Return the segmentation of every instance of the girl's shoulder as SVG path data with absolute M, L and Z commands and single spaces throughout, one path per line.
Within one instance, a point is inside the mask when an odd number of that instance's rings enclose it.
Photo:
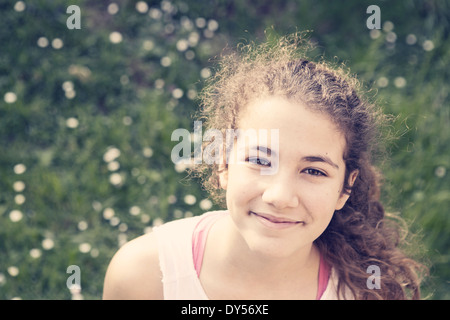
M 337 272 L 333 266 L 330 270 L 330 272 L 328 282 L 326 289 L 323 293 L 320 299 L 321 300 L 355 300 L 355 297 L 351 291 L 348 287 L 344 285 L 342 293 L 338 293 L 339 283 L 339 277 Z
M 117 300 L 128 299 L 163 299 L 163 289 L 161 281 L 162 277 L 159 265 L 157 243 L 153 233 L 148 233 L 128 242 L 120 248 L 114 256 L 109 265 L 106 274 L 104 284 L 103 299 L 113 299 Z
M 151 232 L 128 242 L 119 249 L 112 259 L 109 265 L 105 276 L 103 298 L 106 299 L 163 299 L 163 287 L 162 280 L 163 276 L 160 263 L 160 251 L 166 249 L 171 251 L 175 249 L 172 253 L 186 253 L 191 251 L 185 249 L 191 245 L 190 241 L 186 241 L 188 237 L 192 237 L 192 232 L 199 222 L 209 218 L 224 214 L 224 211 L 211 211 L 198 216 L 174 220 L 157 227 Z

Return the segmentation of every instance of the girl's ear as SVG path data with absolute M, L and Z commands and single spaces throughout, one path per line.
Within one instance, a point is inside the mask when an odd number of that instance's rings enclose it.
M 352 172 L 349 177 L 349 185 L 352 187 L 355 182 L 358 175 L 359 175 L 359 171 L 360 170 L 356 169 L 353 171 Z
M 349 193 L 340 191 L 342 193 L 341 194 L 336 204 L 336 206 L 335 210 L 341 210 L 350 196 L 351 190 L 348 192 Z M 359 170 L 355 169 L 357 170 L 352 171 L 348 179 L 349 179 L 348 183 L 350 187 L 352 187 L 359 173 Z

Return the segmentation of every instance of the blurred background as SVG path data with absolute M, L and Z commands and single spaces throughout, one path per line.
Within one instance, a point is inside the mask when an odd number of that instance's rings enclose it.
M 172 131 L 177 128 L 193 129 L 192 114 L 198 106 L 197 96 L 207 78 L 214 74 L 214 59 L 227 47 L 234 47 L 238 42 L 264 41 L 266 32 L 274 36 L 310 29 L 310 38 L 317 46 L 312 54 L 338 62 L 345 62 L 373 92 L 387 114 L 392 114 L 395 120 L 389 130 L 398 137 L 387 145 L 390 159 L 380 163 L 385 179 L 383 198 L 389 211 L 401 213 L 424 246 L 419 256 L 430 263 L 430 276 L 422 290 L 426 299 L 450 299 L 450 213 L 450 105 L 449 101 L 450 49 L 450 2 L 434 0 L 365 1 L 267 0 L 165 0 L 161 1 L 51 0 L 18 1 L 0 0 L 0 299 L 100 299 L 106 269 L 111 258 L 121 245 L 166 221 L 199 214 L 215 207 L 196 180 L 186 179 L 185 168 L 173 164 L 170 159 Z M 366 25 L 368 5 L 379 5 L 381 12 L 381 30 L 369 30 Z M 79 265 L 81 273 L 81 291 L 70 291 L 66 285 L 69 265 Z M 67 7 L 74 4 L 81 8 L 81 29 L 67 29 Z

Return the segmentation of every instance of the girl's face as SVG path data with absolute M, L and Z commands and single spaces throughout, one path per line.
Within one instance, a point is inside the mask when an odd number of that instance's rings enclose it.
M 254 129 L 258 137 L 266 130 L 268 138 L 260 139 L 246 144 L 243 150 L 234 144 L 228 163 L 228 169 L 220 174 L 221 185 L 226 191 L 227 206 L 231 217 L 239 233 L 252 251 L 275 257 L 288 257 L 303 248 L 310 248 L 313 242 L 321 235 L 328 225 L 335 211 L 343 207 L 349 196 L 342 192 L 345 170 L 343 156 L 345 145 L 345 139 L 343 135 L 326 115 L 308 110 L 299 102 L 293 102 L 280 97 L 271 96 L 253 101 L 241 113 L 239 120 L 239 129 Z M 279 136 L 278 141 L 271 139 L 270 129 L 278 130 Z

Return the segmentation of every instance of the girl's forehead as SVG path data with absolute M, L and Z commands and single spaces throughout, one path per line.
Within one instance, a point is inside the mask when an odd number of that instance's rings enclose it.
M 310 108 L 300 101 L 291 101 L 286 98 L 277 96 L 267 96 L 267 97 L 251 100 L 239 113 L 237 123 L 239 128 L 251 127 L 255 128 L 260 128 L 267 127 L 267 129 L 276 128 L 281 130 L 286 129 L 294 129 L 296 128 L 300 130 L 309 126 L 314 122 L 314 127 L 318 127 L 325 131 L 341 132 L 338 127 L 326 113 Z
M 278 130 L 279 136 L 278 146 L 283 149 L 293 151 L 299 150 L 313 152 L 322 152 L 331 153 L 342 156 L 345 148 L 345 137 L 328 115 L 314 111 L 304 105 L 300 102 L 293 102 L 281 97 L 266 97 L 254 100 L 249 103 L 240 114 L 238 123 L 239 129 L 246 130 L 253 130 L 256 132 L 263 132 L 267 130 L 266 134 L 271 138 L 270 130 Z

